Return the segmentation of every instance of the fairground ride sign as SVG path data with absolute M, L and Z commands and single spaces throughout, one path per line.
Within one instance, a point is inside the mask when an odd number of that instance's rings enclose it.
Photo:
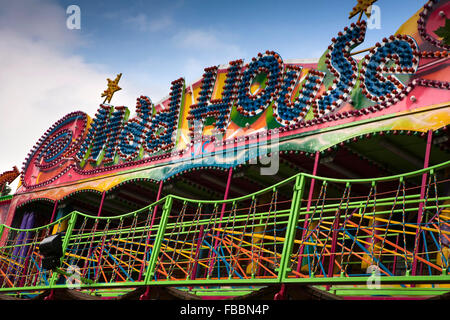
M 93 119 L 80 111 L 69 114 L 55 123 L 39 140 L 29 154 L 22 169 L 22 186 L 28 189 L 43 187 L 71 172 L 81 177 L 92 174 L 105 173 L 143 163 L 174 157 L 190 157 L 196 144 L 200 143 L 203 151 L 205 140 L 215 146 L 227 146 L 227 141 L 248 142 L 259 132 L 267 139 L 272 135 L 335 120 L 373 114 L 373 117 L 405 99 L 416 86 L 449 90 L 449 82 L 420 79 L 416 76 L 422 60 L 440 62 L 447 60 L 449 46 L 432 32 L 442 17 L 441 11 L 449 15 L 449 1 L 429 1 L 417 16 L 410 19 L 406 24 L 413 25 L 414 32 L 398 33 L 382 40 L 373 47 L 362 51 L 367 53 L 359 62 L 353 58 L 356 48 L 363 43 L 367 29 L 365 20 L 353 23 L 333 38 L 326 51 L 318 63 L 284 62 L 281 56 L 272 50 L 260 53 L 247 63 L 242 60 L 235 60 L 222 67 L 214 66 L 206 68 L 201 80 L 187 87 L 183 78 L 173 81 L 169 97 L 156 105 L 146 96 L 137 97 L 136 116 L 130 119 L 128 107 L 109 105 L 113 93 L 119 89 L 118 84 L 121 74 L 114 81 L 108 80 L 108 88 L 103 94 L 106 98 Z M 421 50 L 421 44 L 433 51 Z

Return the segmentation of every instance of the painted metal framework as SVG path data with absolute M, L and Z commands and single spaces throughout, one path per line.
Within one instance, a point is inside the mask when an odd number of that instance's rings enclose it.
M 241 285 L 259 285 L 296 283 L 329 285 L 352 284 L 365 284 L 377 277 L 381 284 L 450 283 L 449 266 L 450 220 L 450 194 L 448 194 L 450 161 L 409 173 L 373 179 L 335 179 L 300 173 L 262 190 L 242 197 L 217 201 L 200 201 L 169 195 L 138 211 L 113 217 L 91 216 L 75 211 L 49 225 L 27 230 L 0 225 L 0 292 L 18 292 L 77 287 L 82 289 L 131 287 L 163 285 L 178 286 Z M 43 269 L 39 244 L 46 236 L 62 232 L 64 255 L 56 272 Z

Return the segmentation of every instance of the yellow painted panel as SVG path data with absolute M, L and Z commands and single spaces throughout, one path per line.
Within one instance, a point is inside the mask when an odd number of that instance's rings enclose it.
M 222 98 L 223 88 L 225 83 L 226 77 L 226 72 L 219 72 L 217 76 L 216 82 L 212 96 L 212 99 L 220 99 Z

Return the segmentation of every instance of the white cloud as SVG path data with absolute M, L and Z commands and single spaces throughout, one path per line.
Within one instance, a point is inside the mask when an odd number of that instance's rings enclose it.
M 24 1 L 12 1 L 0 0 L 0 30 L 5 33 L 19 37 L 25 37 L 30 41 L 37 43 L 41 43 L 59 50 L 64 50 L 72 48 L 76 45 L 80 45 L 82 42 L 76 31 L 66 29 L 66 20 L 67 16 L 64 8 L 58 6 L 47 0 L 41 1 L 34 0 Z
M 185 76 L 186 82 L 187 80 L 187 85 L 189 85 L 193 83 L 201 77 L 206 67 L 210 67 L 212 65 L 206 64 L 205 65 L 205 61 L 198 59 L 194 57 L 188 57 L 184 63 L 183 66 L 182 70 L 181 70 Z
M 66 27 L 67 9 L 50 0 L 6 1 L 0 0 L 0 116 L 0 129 L 1 143 L 0 172 L 10 169 L 15 165 L 20 169 L 28 152 L 43 133 L 55 122 L 69 112 L 81 110 L 93 117 L 102 100 L 101 93 L 106 87 L 106 78 L 114 78 L 116 73 L 123 70 L 115 70 L 107 66 L 87 63 L 84 58 L 73 53 L 81 46 L 94 45 L 89 36 L 81 36 L 80 30 L 68 30 Z M 170 82 L 182 74 L 189 83 L 200 77 L 205 67 L 225 63 L 243 56 L 240 47 L 234 44 L 231 37 L 214 30 L 179 30 L 171 39 L 174 48 L 182 49 L 183 59 L 178 59 L 176 74 L 168 81 L 163 80 L 165 73 L 161 76 L 141 69 L 131 68 L 123 75 L 119 84 L 123 89 L 115 94 L 113 101 L 115 105 L 126 105 L 133 112 L 138 95 L 147 95 L 155 102 L 169 93 Z M 151 20 L 145 16 L 136 16 L 136 26 L 156 31 L 170 26 L 173 22 L 169 16 Z M 81 29 L 83 32 L 83 19 L 81 18 Z
M 226 55 L 233 55 L 237 57 L 243 53 L 239 46 L 225 40 L 226 36 L 216 31 L 211 30 L 191 29 L 183 30 L 174 35 L 173 40 L 174 44 L 180 48 L 196 50 L 205 50 L 209 52 L 213 51 L 220 52 Z
M 135 16 L 131 16 L 125 19 L 124 22 L 142 32 L 155 32 L 163 30 L 167 28 L 173 24 L 173 20 L 170 16 L 166 15 L 161 16 L 154 18 L 149 18 L 146 14 L 140 13 Z
M 48 1 L 27 1 L 26 4 L 15 2 L 1 2 L 0 23 L 0 129 L 1 143 L 0 172 L 11 169 L 15 165 L 20 169 L 27 153 L 48 127 L 69 112 L 80 110 L 93 116 L 101 100 L 100 94 L 106 86 L 106 78 L 114 76 L 103 66 L 86 63 L 83 58 L 71 52 L 84 42 L 76 31 L 67 29 L 65 22 L 66 16 L 65 9 Z M 123 90 L 116 94 L 124 101 L 134 102 L 135 98 Z
M 173 36 L 172 41 L 174 47 L 183 50 L 184 54 L 184 64 L 181 71 L 185 74 L 188 82 L 197 80 L 203 73 L 204 68 L 216 65 L 226 64 L 230 61 L 242 58 L 245 55 L 241 47 L 235 44 L 230 40 L 231 36 L 229 34 L 221 33 L 215 30 L 188 29 L 180 31 Z

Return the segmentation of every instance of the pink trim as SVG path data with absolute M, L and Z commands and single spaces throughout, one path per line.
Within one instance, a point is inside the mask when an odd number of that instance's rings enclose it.
M 102 209 L 105 196 L 106 192 L 105 190 L 102 194 L 102 196 L 99 208 L 97 217 L 100 217 L 101 215 L 101 213 Z
M 429 297 L 401 297 L 381 296 L 367 296 L 357 297 L 351 296 L 342 297 L 345 299 L 343 300 L 424 300 L 428 298 Z
M 204 300 L 224 300 L 230 298 L 230 296 L 202 296 L 201 299 Z
M 51 220 L 50 218 L 50 223 L 54 222 L 55 215 L 58 204 L 58 200 L 56 200 L 54 206 L 52 213 Z

